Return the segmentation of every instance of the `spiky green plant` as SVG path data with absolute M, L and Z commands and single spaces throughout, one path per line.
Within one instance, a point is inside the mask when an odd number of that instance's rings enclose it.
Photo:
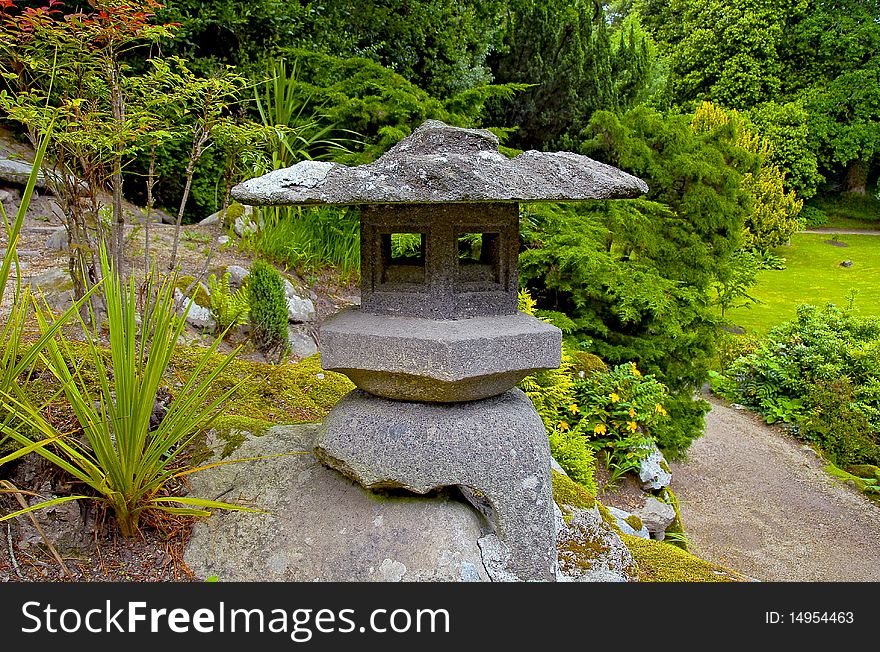
M 308 273 L 314 273 L 329 266 L 338 270 L 340 281 L 345 282 L 358 278 L 360 263 L 360 235 L 359 218 L 355 212 L 334 207 L 262 207 L 260 211 L 265 223 L 264 228 L 249 240 L 249 245 L 265 257 L 280 264 Z
M 284 59 L 270 61 L 268 79 L 254 89 L 254 98 L 263 126 L 276 127 L 276 147 L 273 153 L 273 165 L 274 169 L 290 166 L 302 159 L 324 158 L 334 153 L 349 151 L 343 138 L 335 137 L 336 125 L 324 123 L 326 118 L 315 110 L 307 112 L 309 101 L 302 99 L 297 82 L 297 64 L 295 60 L 289 71 Z M 358 136 L 353 131 L 341 130 L 353 136 Z
M 59 331 L 46 341 L 42 359 L 48 370 L 59 380 L 81 430 L 81 438 L 61 431 L 36 408 L 9 392 L 0 398 L 0 404 L 39 436 L 30 437 L 4 424 L 1 431 L 29 450 L 33 450 L 90 488 L 96 495 L 91 497 L 106 504 L 114 513 L 122 536 L 134 536 L 141 516 L 147 509 L 187 515 L 208 515 L 213 508 L 254 511 L 240 505 L 190 497 L 171 496 L 179 479 L 198 470 L 229 462 L 220 462 L 194 468 L 187 467 L 181 458 L 190 441 L 216 418 L 221 407 L 237 387 L 215 396 L 211 384 L 236 356 L 236 349 L 215 366 L 208 365 L 221 341 L 215 340 L 169 403 L 159 425 L 152 430 L 150 422 L 156 396 L 176 343 L 186 323 L 176 315 L 173 279 L 148 284 L 142 319 L 136 315 L 138 292 L 133 278 L 124 283 L 101 250 L 103 281 L 101 286 L 108 312 L 110 367 L 106 364 L 97 326 L 89 333 L 85 322 L 88 365 L 97 371 L 98 387 L 85 379 L 67 336 Z M 35 313 L 42 333 L 52 333 L 53 317 L 48 307 L 37 304 Z M 0 521 L 53 504 L 89 497 L 75 494 L 50 501 L 1 517 Z

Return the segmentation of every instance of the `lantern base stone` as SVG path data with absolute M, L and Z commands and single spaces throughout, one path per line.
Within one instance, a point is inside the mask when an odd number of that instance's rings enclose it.
M 506 578 L 527 581 L 554 581 L 556 576 L 556 541 L 548 440 L 543 423 L 527 396 L 516 388 L 495 397 L 463 403 L 445 404 L 406 402 L 381 398 L 357 389 L 346 395 L 331 411 L 321 427 L 314 450 L 318 459 L 369 489 L 401 488 L 421 494 L 446 486 L 459 486 L 485 518 L 505 550 L 502 573 Z

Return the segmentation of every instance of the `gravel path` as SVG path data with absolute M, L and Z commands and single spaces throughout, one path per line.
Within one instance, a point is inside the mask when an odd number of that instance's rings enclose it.
M 710 399 L 714 406 L 706 418 L 706 434 L 692 444 L 686 461 L 672 464 L 673 488 L 679 499 L 684 524 L 694 554 L 732 569 L 760 581 L 880 581 L 880 507 L 824 473 L 822 461 L 807 447 L 779 429 L 765 425 L 760 418 Z
M 880 236 L 880 230 L 862 229 L 847 229 L 827 227 L 828 228 L 818 228 L 802 230 L 800 233 L 816 234 L 835 234 L 858 235 L 865 235 Z

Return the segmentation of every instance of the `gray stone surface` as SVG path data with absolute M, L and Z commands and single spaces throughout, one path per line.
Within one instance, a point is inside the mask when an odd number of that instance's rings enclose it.
M 70 501 L 38 509 L 32 513 L 50 542 L 61 555 L 75 555 L 93 548 L 89 530 L 84 525 L 79 501 Z M 44 539 L 29 517 L 23 515 L 15 520 L 20 533 L 20 545 L 27 547 L 32 546 L 45 546 Z M 62 497 L 52 493 L 50 484 L 46 482 L 37 490 L 38 496 L 31 496 L 28 500 L 28 504 L 34 506 L 44 501 Z
M 637 565 L 629 550 L 612 528 L 603 521 L 597 508 L 572 510 L 563 530 L 557 534 L 559 579 L 563 581 L 598 582 L 618 582 L 637 581 Z
M 416 403 L 381 399 L 360 390 L 351 391 L 333 408 L 324 422 L 314 451 L 320 460 L 369 488 L 402 488 L 418 493 L 425 493 L 437 488 L 460 485 L 482 498 L 490 509 L 496 536 L 509 550 L 509 558 L 498 561 L 503 570 L 523 580 L 554 580 L 556 567 L 554 515 L 551 484 L 549 445 L 543 423 L 528 398 L 517 388 L 496 397 L 467 403 L 443 404 Z
M 236 265 L 231 265 L 226 268 L 226 272 L 230 274 L 230 285 L 234 288 L 238 288 L 242 286 L 246 277 L 248 276 L 249 272 L 246 268 Z
M 672 524 L 676 516 L 674 507 L 658 500 L 657 498 L 651 496 L 646 499 L 644 506 L 639 510 L 638 515 L 642 520 L 645 526 L 655 539 L 662 540 L 665 531 L 668 526 Z
M 233 230 L 239 237 L 243 237 L 254 234 L 260 230 L 263 226 L 262 216 L 256 220 L 253 216 L 254 211 L 252 206 L 244 206 L 244 211 L 241 215 L 237 216 L 233 222 Z
M 32 289 L 41 291 L 46 294 L 56 293 L 60 293 L 73 289 L 73 283 L 68 271 L 64 269 L 51 269 L 37 276 L 32 278 L 30 282 Z
M 434 120 L 428 120 L 373 163 L 352 168 L 333 163 L 306 161 L 239 184 L 232 191 L 233 198 L 244 204 L 263 205 L 294 204 L 366 204 L 440 202 L 529 201 L 562 201 L 634 197 L 648 191 L 644 182 L 615 168 L 584 156 L 566 152 L 549 153 L 530 150 L 510 159 L 498 152 L 499 141 L 496 136 L 485 130 L 455 128 Z
M 665 458 L 655 444 L 652 444 L 649 454 L 640 462 L 638 474 L 642 490 L 648 490 L 655 491 L 669 486 L 672 480 L 672 475 L 668 464 Z
M 444 402 L 475 400 L 499 394 L 511 388 L 525 376 L 539 369 L 554 368 L 560 364 L 561 330 L 523 313 L 513 315 L 440 321 L 413 317 L 395 317 L 371 315 L 358 308 L 350 308 L 335 315 L 321 325 L 320 334 L 323 368 L 346 374 L 358 387 L 376 395 L 402 400 Z
M 517 204 L 495 203 L 474 204 L 367 205 L 361 209 L 361 304 L 364 310 L 375 314 L 406 315 L 440 319 L 447 319 L 515 313 L 517 309 L 518 281 L 519 215 Z M 422 234 L 421 254 L 408 258 L 395 258 L 390 239 L 394 233 Z M 479 258 L 476 251 L 460 251 L 459 238 L 468 234 L 480 236 Z
M 24 186 L 27 182 L 32 170 L 32 164 L 17 160 L 0 158 L 0 180 Z M 36 188 L 45 188 L 46 183 L 44 174 L 41 172 L 37 175 Z
M 633 514 L 624 510 L 619 509 L 612 506 L 607 506 L 608 511 L 614 516 L 617 525 L 623 533 L 647 539 L 651 538 L 648 529 L 644 525 L 638 530 L 634 529 L 627 521 L 626 519 L 634 515 Z
M 206 217 L 198 222 L 199 226 L 218 224 L 220 221 L 220 210 Z
M 58 251 L 67 251 L 69 246 L 68 239 L 67 228 L 62 227 L 55 230 L 46 241 L 44 247 L 49 250 Z
M 291 354 L 301 359 L 308 357 L 318 352 L 318 346 L 308 327 L 301 325 L 290 325 L 288 328 L 288 342 Z
M 214 332 L 216 329 L 216 322 L 209 309 L 196 303 L 191 299 L 185 296 L 179 289 L 175 288 L 175 304 L 177 307 L 177 314 L 180 316 L 185 316 L 186 321 L 193 327 L 208 332 Z
M 315 317 L 316 313 L 314 305 L 311 299 L 305 299 L 295 295 L 288 294 L 286 298 L 288 311 L 288 318 L 290 322 L 301 323 L 312 321 Z M 290 285 L 288 281 L 286 285 Z
M 0 158 L 0 180 L 23 186 L 27 184 L 30 175 L 33 168 L 32 164 L 22 161 L 3 158 Z M 50 186 L 49 181 L 64 178 L 56 176 L 56 172 L 41 170 L 37 174 L 35 187 L 39 189 L 45 189 Z M 87 189 L 83 182 L 79 182 L 78 189 L 83 192 Z
M 291 452 L 296 454 L 216 467 L 192 476 L 192 495 L 205 498 L 238 501 L 269 511 L 265 514 L 216 511 L 209 519 L 197 522 L 183 558 L 198 578 L 216 575 L 222 581 L 488 581 L 478 542 L 486 533 L 486 523 L 473 508 L 450 493 L 440 492 L 427 497 L 366 490 L 337 472 L 321 465 L 310 452 L 316 435 L 316 425 L 273 427 L 264 436 L 248 439 L 231 458 L 268 456 Z

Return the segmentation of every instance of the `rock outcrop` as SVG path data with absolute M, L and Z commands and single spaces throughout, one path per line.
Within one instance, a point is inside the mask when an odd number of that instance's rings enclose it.
M 229 501 L 244 501 L 250 506 L 267 511 L 261 514 L 217 511 L 210 519 L 197 523 L 185 554 L 186 563 L 198 577 L 217 576 L 223 581 L 488 581 L 478 541 L 487 534 L 485 523 L 476 511 L 450 491 L 426 496 L 366 490 L 336 471 L 322 466 L 311 453 L 317 425 L 274 427 L 263 436 L 249 439 L 232 455 L 239 458 L 277 455 L 272 458 L 223 466 L 193 476 L 192 495 Z

